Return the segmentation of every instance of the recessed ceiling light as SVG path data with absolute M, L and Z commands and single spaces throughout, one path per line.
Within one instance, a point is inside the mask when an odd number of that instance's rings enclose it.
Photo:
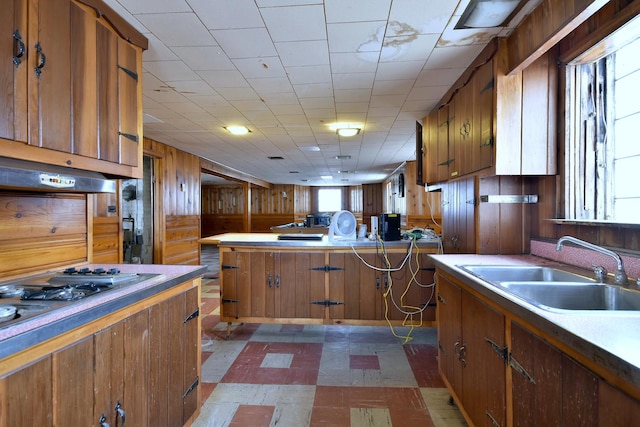
M 243 126 L 237 126 L 233 125 L 235 126 L 230 126 L 224 127 L 227 131 L 234 135 L 243 135 L 249 133 L 250 131 L 247 127 Z
M 320 151 L 320 147 L 316 146 L 301 146 L 298 148 L 302 151 L 309 151 L 311 152 Z
M 339 155 L 335 156 L 335 159 L 342 160 L 346 160 L 351 159 L 351 156 L 349 155 Z
M 289 171 L 290 174 L 296 174 L 300 172 L 298 171 L 294 171 L 296 170 L 292 171 Z
M 282 160 L 285 159 L 281 156 L 268 156 L 268 159 L 273 160 Z
M 329 175 L 324 175 L 320 177 L 321 179 L 328 180 L 333 179 L 333 177 Z

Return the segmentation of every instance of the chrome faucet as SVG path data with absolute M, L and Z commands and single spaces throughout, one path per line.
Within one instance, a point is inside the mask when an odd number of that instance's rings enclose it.
M 562 236 L 557 243 L 556 250 L 560 251 L 565 242 L 570 242 L 609 256 L 613 257 L 617 263 L 617 269 L 614 276 L 614 283 L 618 285 L 625 286 L 628 284 L 628 278 L 623 266 L 623 261 L 619 255 L 612 251 L 582 240 L 576 238 L 571 236 Z

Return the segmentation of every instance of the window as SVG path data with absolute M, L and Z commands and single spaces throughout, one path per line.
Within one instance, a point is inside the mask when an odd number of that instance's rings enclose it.
M 591 50 L 567 67 L 567 109 L 568 113 L 566 147 L 566 218 L 573 219 L 611 221 L 621 223 L 640 223 L 640 181 L 640 145 L 640 140 L 636 128 L 640 122 L 640 103 L 638 99 L 640 82 L 640 19 L 635 19 L 617 32 L 613 37 Z M 592 52 L 607 52 L 603 57 L 591 58 Z
M 321 212 L 336 212 L 342 210 L 342 190 L 338 188 L 320 188 L 318 191 L 318 210 Z

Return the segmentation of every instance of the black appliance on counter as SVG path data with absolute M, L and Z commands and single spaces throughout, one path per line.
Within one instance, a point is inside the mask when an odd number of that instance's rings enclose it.
M 305 227 L 327 227 L 330 225 L 332 214 L 328 213 L 316 213 L 314 214 L 310 214 L 306 216 L 305 223 Z
M 379 219 L 379 232 L 380 238 L 384 241 L 396 241 L 401 240 L 401 218 L 400 214 L 388 213 L 381 213 Z

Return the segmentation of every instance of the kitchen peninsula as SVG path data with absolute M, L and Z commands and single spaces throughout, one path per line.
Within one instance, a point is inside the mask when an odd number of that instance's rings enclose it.
M 126 419 L 133 426 L 190 424 L 197 415 L 201 404 L 199 387 L 200 369 L 200 277 L 207 268 L 200 266 L 164 265 L 86 264 L 81 267 L 98 272 L 115 270 L 126 276 L 140 276 L 142 280 L 131 279 L 86 297 L 75 300 L 46 300 L 2 299 L 3 304 L 14 303 L 19 307 L 36 303 L 50 308 L 39 313 L 24 315 L 0 325 L 0 417 L 0 425 L 15 426 L 38 425 L 120 425 Z M 24 283 L 35 283 L 37 275 Z M 39 409 L 33 411 L 35 401 Z M 2 284 L 19 282 L 11 280 Z
M 433 267 L 428 255 L 439 252 L 439 241 L 426 239 L 387 241 L 374 241 L 366 239 L 335 239 L 331 242 L 327 235 L 318 240 L 279 240 L 277 233 L 228 233 L 200 239 L 200 244 L 217 244 L 220 250 L 221 321 L 227 321 L 230 328 L 232 322 L 298 323 L 327 324 L 435 326 L 435 309 Z

